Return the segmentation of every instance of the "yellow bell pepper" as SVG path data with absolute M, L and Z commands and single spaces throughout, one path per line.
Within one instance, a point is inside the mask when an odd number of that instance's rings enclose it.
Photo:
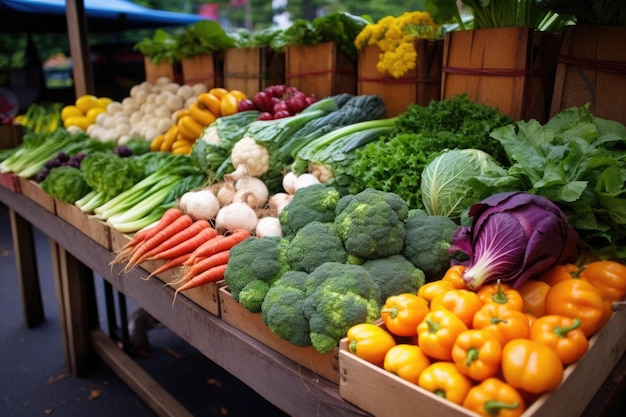
M 500 379 L 491 377 L 485 380 L 470 389 L 463 403 L 464 407 L 484 417 L 518 417 L 522 415 L 526 408 L 525 401 L 518 391 L 514 388 Z
M 454 363 L 448 362 L 435 362 L 428 367 L 421 373 L 418 383 L 420 387 L 452 402 L 461 405 L 464 401 L 472 385 L 471 379 L 460 373 Z
M 364 360 L 380 367 L 383 367 L 386 354 L 390 348 L 397 345 L 391 334 L 381 327 L 371 323 L 360 323 L 351 327 L 347 333 L 349 351 Z
M 523 306 L 524 304 L 523 299 L 518 290 L 514 289 L 509 285 L 505 283 L 502 283 L 499 278 L 496 282 L 492 282 L 484 285 L 477 291 L 479 298 L 485 303 L 491 302 L 505 305 L 518 311 L 523 311 Z
M 500 370 L 502 350 L 502 346 L 496 335 L 483 330 L 470 329 L 461 333 L 457 338 L 452 349 L 452 359 L 461 373 L 476 381 L 481 381 L 496 375 Z
M 187 115 L 182 117 L 177 124 L 179 134 L 183 136 L 186 139 L 192 141 L 198 139 L 203 132 L 203 128 L 191 115 Z
M 384 369 L 396 375 L 401 378 L 413 383 L 418 384 L 420 374 L 431 364 L 430 358 L 416 345 L 410 344 L 399 344 L 389 349 L 385 356 L 384 363 Z
M 405 293 L 388 297 L 385 304 L 381 310 L 381 317 L 388 331 L 397 336 L 413 336 L 417 335 L 417 327 L 429 310 L 428 302 L 423 298 L 411 293 Z
M 216 116 L 207 108 L 202 107 L 197 103 L 192 103 L 189 107 L 189 114 L 199 125 L 203 126 L 207 126 L 211 124 L 216 120 Z
M 430 309 L 433 310 L 440 308 L 444 308 L 452 312 L 461 319 L 468 328 L 471 327 L 473 318 L 475 314 L 484 304 L 476 292 L 460 289 L 453 289 L 437 296 L 430 302 Z
M 452 312 L 446 309 L 437 309 L 429 312 L 418 326 L 418 344 L 425 353 L 432 358 L 447 361 L 451 361 L 452 357 L 452 348 L 456 339 L 459 334 L 468 329 L 462 320 Z

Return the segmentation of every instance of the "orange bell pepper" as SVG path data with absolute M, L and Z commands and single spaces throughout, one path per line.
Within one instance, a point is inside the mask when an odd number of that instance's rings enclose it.
M 413 383 L 418 384 L 420 374 L 431 364 L 430 358 L 421 350 L 419 346 L 410 344 L 399 344 L 389 349 L 385 357 L 384 364 L 384 369 L 396 375 L 401 378 Z
M 577 265 L 569 263 L 559 264 L 553 266 L 546 271 L 541 274 L 537 277 L 538 280 L 546 282 L 548 285 L 552 286 L 561 281 L 570 279 L 575 278 L 575 273 L 580 269 Z
M 585 265 L 579 275 L 580 278 L 591 283 L 594 287 L 598 288 L 604 297 L 611 301 L 618 301 L 622 299 L 626 296 L 626 265 L 614 261 L 606 260 L 591 262 Z
M 482 307 L 484 303 L 479 297 L 477 293 L 469 290 L 461 290 L 453 289 L 437 296 L 430 302 L 430 309 L 435 310 L 439 308 L 444 308 L 452 312 L 459 317 L 468 328 L 471 327 L 473 318 L 476 312 Z
M 438 309 L 429 312 L 421 323 L 417 326 L 418 336 L 418 344 L 425 353 L 432 358 L 440 360 L 450 361 L 452 358 L 452 348 L 456 339 L 459 334 L 468 329 L 461 319 L 453 313 L 446 309 Z
M 441 280 L 446 281 L 450 281 L 453 285 L 455 289 L 468 289 L 463 279 L 463 273 L 467 267 L 464 265 L 454 265 L 449 268 L 441 279 Z
M 397 345 L 391 334 L 381 327 L 371 323 L 360 323 L 351 327 L 347 333 L 349 351 L 364 360 L 380 367 L 382 367 L 384 363 L 386 353 L 392 347 Z
M 489 303 L 484 305 L 475 315 L 471 326 L 475 329 L 481 329 L 491 333 L 497 336 L 503 346 L 508 342 L 514 339 L 521 338 L 527 338 L 529 335 L 529 321 L 526 314 L 509 308 L 505 305 Z
M 488 378 L 470 389 L 463 403 L 464 407 L 484 417 L 518 417 L 522 415 L 526 408 L 525 402 L 519 392 L 511 386 L 498 378 Z
M 523 306 L 524 302 L 522 297 L 518 290 L 514 289 L 509 285 L 501 282 L 500 278 L 496 282 L 492 282 L 484 285 L 477 291 L 479 298 L 485 303 L 491 302 L 505 305 L 517 311 L 523 311 Z
M 421 286 L 418 290 L 417 295 L 424 298 L 430 303 L 436 296 L 451 290 L 455 289 L 454 285 L 449 281 L 438 280 L 429 282 Z
M 432 364 L 423 371 L 419 377 L 418 386 L 452 402 L 461 405 L 464 401 L 472 385 L 471 380 L 460 372 L 452 362 L 437 362 Z
M 482 381 L 497 374 L 500 370 L 502 350 L 502 346 L 497 336 L 484 330 L 480 330 L 470 329 L 459 334 L 452 349 L 452 359 L 461 373 L 476 381 Z
M 553 349 L 557 354 L 565 366 L 578 361 L 587 351 L 589 346 L 589 342 L 583 331 L 580 327 L 581 323 L 580 319 L 554 315 L 546 315 L 536 320 L 531 327 L 529 338 L 545 345 Z
M 515 388 L 523 390 L 532 394 L 539 394 L 556 389 L 562 381 L 564 373 L 564 367 L 556 352 L 549 347 L 541 343 L 528 339 L 515 339 L 505 345 L 502 352 L 502 373 L 506 382 Z
M 530 314 L 536 317 L 542 317 L 545 313 L 545 297 L 550 287 L 549 283 L 535 279 L 529 279 L 520 286 L 518 290 L 523 300 L 523 312 Z
M 611 302 L 604 299 L 601 292 L 589 282 L 582 279 L 573 279 L 560 282 L 551 287 L 546 296 L 546 314 L 559 315 L 581 319 L 581 328 L 587 337 L 590 337 L 606 324 L 610 318 L 612 311 Z
M 388 331 L 397 336 L 413 336 L 417 335 L 417 327 L 429 310 L 428 302 L 423 298 L 411 293 L 404 293 L 397 295 L 388 297 L 381 311 L 380 315 Z
M 230 93 L 226 93 L 220 100 L 220 110 L 222 116 L 226 116 L 236 114 L 238 111 L 239 99 L 234 95 Z

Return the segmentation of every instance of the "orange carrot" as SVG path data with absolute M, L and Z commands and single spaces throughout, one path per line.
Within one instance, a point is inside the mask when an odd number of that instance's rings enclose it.
M 196 249 L 194 253 L 187 263 L 193 264 L 199 258 L 203 258 L 214 254 L 220 252 L 231 249 L 234 246 L 251 236 L 250 232 L 244 229 L 235 229 L 230 235 L 226 235 L 222 238 L 218 238 L 221 234 L 206 242 Z
M 156 252 L 151 256 L 143 259 L 156 260 L 166 260 L 174 258 L 184 253 L 194 252 L 196 248 L 197 248 L 205 242 L 217 236 L 217 232 L 212 226 L 201 228 L 199 232 L 194 229 L 192 224 L 192 226 L 186 230 L 191 229 L 190 233 L 180 239 L 178 244 L 170 248 L 160 252 Z
M 184 254 L 177 257 L 169 260 L 159 267 L 151 272 L 144 280 L 147 280 L 153 276 L 160 274 L 176 267 L 182 266 L 187 259 L 191 256 L 191 252 Z
M 229 258 L 229 249 L 201 259 L 196 262 L 192 265 L 183 265 L 181 277 L 173 282 L 175 284 L 185 283 L 194 277 L 211 268 L 227 263 Z
M 138 246 L 156 234 L 165 227 L 184 214 L 179 208 L 173 207 L 165 211 L 157 223 L 146 227 L 138 231 L 121 249 L 117 251 L 117 256 L 110 264 L 115 264 L 128 261 L 136 248 Z
M 223 279 L 227 264 L 222 264 L 206 270 L 198 275 L 195 276 L 177 289 L 175 292 L 174 301 L 178 292 L 189 290 L 209 283 L 216 282 Z
M 187 214 L 183 214 L 158 232 L 150 238 L 144 241 L 141 245 L 137 247 L 127 264 L 125 270 L 129 270 L 133 268 L 142 257 L 146 253 L 178 232 L 190 226 L 193 222 L 192 218 Z
M 171 259 L 169 258 L 154 258 L 152 257 L 174 247 L 189 240 L 193 237 L 197 235 L 205 229 L 208 228 L 214 229 L 209 221 L 205 220 L 198 220 L 193 222 L 190 226 L 178 232 L 145 254 L 142 260 L 151 259 Z M 216 230 L 211 234 L 216 235 Z M 187 252 L 192 252 L 194 248 Z

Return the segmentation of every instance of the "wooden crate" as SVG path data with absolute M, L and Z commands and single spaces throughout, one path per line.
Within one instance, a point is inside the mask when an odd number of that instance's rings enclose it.
M 20 124 L 11 124 L 9 125 L 0 125 L 0 150 L 7 149 L 11 149 L 16 147 L 22 143 L 23 129 Z
M 535 119 L 543 123 L 548 119 L 556 69 L 556 57 L 560 43 L 560 36 L 536 31 L 530 28 L 509 27 L 505 28 L 481 29 L 450 32 L 446 33 L 443 58 L 441 99 L 449 98 L 465 92 L 470 100 L 497 108 L 503 113 L 517 120 Z
M 550 112 L 550 117 L 567 108 L 590 103 L 590 110 L 595 116 L 626 124 L 626 55 L 626 26 L 575 25 L 567 26 L 564 30 L 560 53 L 557 57 L 557 64 L 554 90 Z
M 225 285 L 225 281 L 223 280 L 217 282 L 208 284 L 179 293 L 176 297 L 186 297 L 200 306 L 210 313 L 219 317 L 220 313 L 218 289 Z M 117 253 L 132 237 L 131 235 L 122 233 L 116 230 L 110 229 L 111 241 L 111 250 Z M 158 279 L 166 284 L 174 282 L 182 268 L 174 268 L 157 275 L 149 279 Z M 146 261 L 139 266 L 146 271 L 146 278 L 154 271 L 165 263 L 164 261 Z M 173 285 L 172 288 L 176 289 L 178 285 Z
M 48 211 L 52 213 L 56 213 L 56 208 L 55 199 L 44 191 L 38 183 L 32 180 L 25 178 L 20 177 L 19 179 L 21 192 L 22 194 L 38 204 L 42 207 Z
M 263 322 L 260 313 L 252 313 L 246 309 L 233 299 L 228 287 L 219 288 L 221 317 L 224 321 L 293 361 L 334 383 L 339 384 L 338 348 L 326 354 L 320 354 L 313 346 L 301 347 L 296 345 L 275 335 Z
M 111 249 L 110 229 L 108 225 L 103 221 L 83 212 L 73 204 L 70 204 L 55 200 L 56 214 L 59 217 L 105 248 Z
M 404 113 L 410 104 L 418 104 L 426 107 L 433 100 L 439 100 L 441 92 L 441 72 L 444 42 L 443 40 L 432 40 L 418 39 L 414 42 L 418 58 L 415 68 L 399 78 L 395 78 L 387 74 L 381 74 L 376 68 L 379 59 L 380 49 L 375 45 L 368 45 L 360 51 L 358 64 L 357 91 L 359 95 L 368 95 L 377 94 L 381 96 L 386 106 L 385 117 L 389 118 Z
M 9 190 L 17 193 L 21 193 L 20 181 L 19 177 L 12 173 L 0 173 L 0 186 L 1 186 Z
M 242 48 L 235 48 L 227 49 L 224 54 L 224 87 L 228 90 L 239 90 L 245 93 L 250 98 L 267 87 L 285 83 L 285 53 L 275 51 L 269 47 L 263 46 L 264 47 Z
M 153 63 L 148 57 L 144 57 L 145 76 L 147 81 L 154 84 L 160 77 L 166 77 L 175 82 L 182 82 L 182 71 L 180 62 L 173 63 L 168 60 L 164 60 L 157 64 Z
M 415 410 L 420 410 L 420 414 L 442 417 L 476 416 L 473 412 L 444 399 L 359 358 L 347 350 L 347 339 L 343 338 L 340 344 L 339 358 L 340 370 L 340 393 L 341 397 L 375 416 L 390 416 L 399 417 L 415 415 Z M 561 385 L 554 391 L 541 396 L 527 408 L 522 417 L 536 417 L 571 416 L 580 415 L 616 365 L 626 350 L 626 307 L 619 306 L 606 326 L 591 338 L 589 350 L 580 361 L 567 367 Z
M 325 42 L 315 45 L 308 45 L 288 46 L 286 50 L 286 66 L 285 83 L 296 88 L 308 95 L 314 94 L 318 99 L 342 93 L 356 94 L 357 90 L 356 78 L 357 74 L 357 64 L 344 53 L 335 42 Z
M 217 71 L 217 58 L 212 54 L 203 54 L 188 58 L 181 59 L 182 81 L 186 85 L 205 84 L 209 89 L 214 87 L 221 86 L 216 83 Z

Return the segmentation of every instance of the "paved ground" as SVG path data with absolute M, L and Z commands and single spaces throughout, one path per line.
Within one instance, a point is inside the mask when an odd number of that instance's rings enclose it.
M 126 417 L 151 417 L 155 415 L 104 363 L 98 362 L 89 375 L 79 378 L 67 374 L 62 345 L 57 308 L 50 265 L 50 257 L 47 238 L 35 229 L 37 261 L 39 270 L 46 321 L 35 329 L 28 329 L 24 324 L 18 290 L 11 233 L 6 206 L 0 204 L 0 370 L 0 415 L 13 417 L 52 416 Z M 271 405 L 244 384 L 210 361 L 167 328 L 158 327 L 149 331 L 151 354 L 145 358 L 137 358 L 137 362 L 148 372 L 195 416 L 215 416 L 244 417 L 257 415 L 282 417 L 286 415 Z M 106 330 L 105 313 L 102 300 L 102 278 L 96 278 L 102 328 Z M 129 315 L 137 308 L 129 299 L 128 305 Z

